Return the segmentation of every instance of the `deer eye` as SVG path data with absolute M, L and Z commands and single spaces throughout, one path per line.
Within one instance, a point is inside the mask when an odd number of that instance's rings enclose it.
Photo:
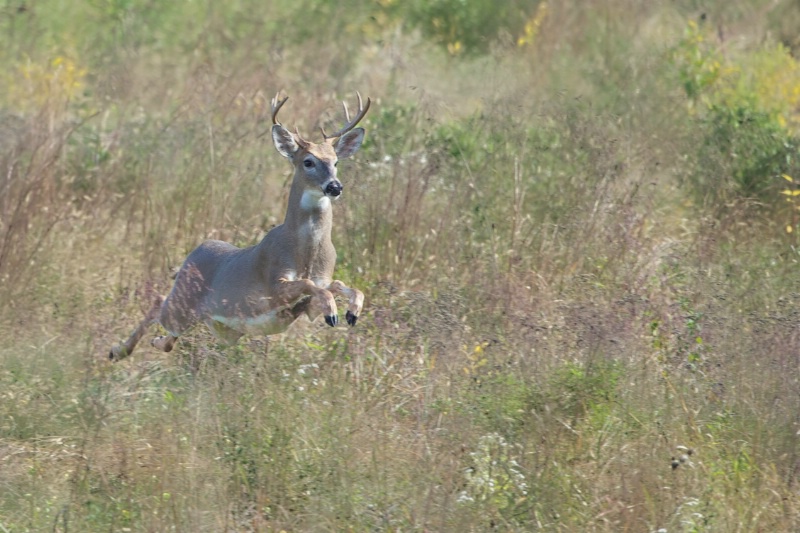
M 303 163 L 306 168 L 311 168 L 315 165 L 314 164 L 313 160 L 309 159 L 303 161 Z

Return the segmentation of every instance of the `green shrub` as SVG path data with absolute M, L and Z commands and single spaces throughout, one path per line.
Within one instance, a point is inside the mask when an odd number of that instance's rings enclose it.
M 555 393 L 553 398 L 559 410 L 574 423 L 586 417 L 596 423 L 595 417 L 604 418 L 608 413 L 608 407 L 617 400 L 617 387 L 623 375 L 623 369 L 620 363 L 612 360 L 598 359 L 583 364 L 573 363 L 567 363 L 555 373 L 550 387 Z
M 445 47 L 452 54 L 466 53 L 471 54 L 486 52 L 494 41 L 504 33 L 516 36 L 524 33 L 525 24 L 539 2 L 519 0 L 499 3 L 482 0 L 438 0 L 430 1 L 424 0 L 407 3 L 407 22 L 413 27 L 418 27 L 424 36 Z
M 688 99 L 688 109 L 696 127 L 699 138 L 693 156 L 693 163 L 686 174 L 686 179 L 698 204 L 719 207 L 736 200 L 753 199 L 775 208 L 781 198 L 778 193 L 783 184 L 780 177 L 784 174 L 795 175 L 800 165 L 800 138 L 798 106 L 800 102 L 800 65 L 782 45 L 771 45 L 732 56 L 723 56 L 710 29 L 690 22 L 683 37 L 672 52 L 678 76 Z

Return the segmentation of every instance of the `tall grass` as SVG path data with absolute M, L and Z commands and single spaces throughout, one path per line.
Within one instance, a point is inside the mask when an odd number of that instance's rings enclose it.
M 450 2 L 238 2 L 220 4 L 121 2 L 4 6 L 0 58 L 6 90 L 0 104 L 0 531 L 795 531 L 800 525 L 797 479 L 800 458 L 797 221 L 793 191 L 797 135 L 791 89 L 767 101 L 748 73 L 769 72 L 789 88 L 796 73 L 792 43 L 773 44 L 796 9 L 789 3 L 736 2 L 702 14 L 689 4 L 514 2 L 495 12 L 477 0 L 452 13 Z M 143 349 L 120 365 L 106 362 L 107 347 L 128 333 L 157 293 L 169 291 L 169 270 L 206 237 L 251 246 L 284 217 L 290 170 L 273 149 L 267 132 L 269 98 L 280 89 L 290 95 L 285 118 L 307 135 L 341 120 L 336 103 L 356 90 L 373 98 L 363 150 L 340 168 L 346 192 L 334 210 L 338 276 L 366 292 L 365 316 L 353 330 L 300 321 L 285 335 L 220 347 L 203 327 L 188 332 L 171 355 Z M 744 102 L 761 120 L 736 122 Z

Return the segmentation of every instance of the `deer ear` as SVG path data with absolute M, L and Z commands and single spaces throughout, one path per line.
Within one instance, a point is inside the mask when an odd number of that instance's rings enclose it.
M 276 124 L 272 126 L 272 135 L 275 146 L 278 152 L 285 157 L 292 159 L 299 148 L 298 144 L 290 132 L 280 124 Z
M 363 128 L 355 128 L 338 138 L 334 146 L 335 151 L 339 159 L 343 159 L 351 156 L 358 151 L 364 139 L 365 131 Z

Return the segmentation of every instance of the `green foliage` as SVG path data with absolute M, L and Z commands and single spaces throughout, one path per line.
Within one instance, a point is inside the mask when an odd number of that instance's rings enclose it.
M 623 369 L 618 362 L 598 359 L 582 364 L 567 363 L 555 373 L 550 388 L 553 392 L 553 399 L 561 412 L 573 422 L 586 418 L 602 424 L 602 420 L 608 412 L 607 407 L 618 400 L 617 389 L 619 381 L 624 374 Z
M 549 123 L 532 125 L 509 114 L 507 109 L 498 108 L 495 113 L 501 115 L 494 120 L 486 120 L 488 111 L 443 125 L 434 132 L 428 146 L 429 152 L 440 159 L 442 186 L 454 192 L 464 188 L 465 175 L 470 189 L 458 198 L 458 210 L 470 221 L 467 230 L 475 242 L 489 242 L 497 232 L 508 236 L 515 219 L 508 216 L 508 206 L 514 204 L 514 194 L 527 199 L 523 213 L 516 214 L 536 220 L 557 220 L 582 199 L 578 196 L 564 193 L 573 185 L 568 176 L 577 172 L 584 156 L 578 148 L 571 146 L 570 132 L 564 130 L 561 124 Z M 521 171 L 520 182 L 514 185 L 516 167 Z M 565 159 L 561 150 L 569 154 Z
M 494 431 L 510 438 L 522 431 L 531 420 L 531 413 L 543 406 L 542 395 L 533 384 L 524 382 L 515 373 L 492 370 L 495 365 L 486 365 L 487 360 L 477 353 L 475 357 L 471 357 L 469 366 L 464 370 L 473 380 L 473 385 L 461 401 L 467 413 L 476 415 L 483 423 L 488 431 Z
M 405 19 L 412 28 L 419 28 L 424 36 L 446 48 L 453 55 L 464 53 L 470 54 L 485 53 L 496 40 L 505 34 L 516 36 L 522 34 L 526 22 L 536 9 L 538 1 L 525 0 L 497 3 L 480 0 L 446 0 L 420 1 L 404 2 Z
M 718 206 L 737 199 L 755 199 L 777 208 L 781 174 L 796 174 L 800 154 L 797 107 L 800 102 L 800 66 L 783 46 L 770 46 L 730 59 L 724 58 L 715 45 L 710 30 L 691 22 L 673 53 L 679 76 L 689 101 L 689 110 L 695 118 L 701 138 L 697 148 L 695 165 L 688 174 L 688 180 L 700 204 Z
M 692 101 L 705 99 L 709 90 L 711 90 L 721 77 L 723 68 L 721 64 L 723 60 L 719 53 L 709 42 L 709 33 L 703 29 L 694 21 L 690 21 L 686 26 L 683 37 L 673 51 L 674 60 L 678 71 L 679 79 L 688 98 Z
M 788 132 L 766 112 L 758 110 L 756 106 L 743 103 L 734 108 L 723 105 L 713 105 L 700 124 L 706 136 L 698 154 L 698 172 L 691 177 L 693 186 L 701 199 L 709 199 L 713 204 L 717 199 L 724 201 L 736 198 L 754 198 L 777 207 L 779 189 L 782 185 L 780 179 L 783 174 L 795 174 L 799 168 L 800 154 L 800 140 Z

